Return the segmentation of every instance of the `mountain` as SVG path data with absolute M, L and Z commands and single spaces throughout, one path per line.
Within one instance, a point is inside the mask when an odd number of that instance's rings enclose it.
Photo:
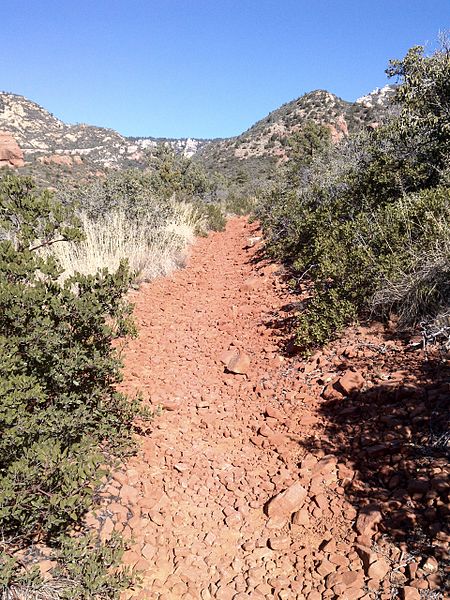
M 4 92 L 0 93 L 0 146 L 2 140 L 10 145 L 0 148 L 0 166 L 8 163 L 8 156 L 15 156 L 15 162 L 9 161 L 10 166 L 20 166 L 24 160 L 23 171 L 37 177 L 40 181 L 50 183 L 62 178 L 68 173 L 82 180 L 96 177 L 107 168 L 120 169 L 131 167 L 144 167 L 146 160 L 146 155 L 160 143 L 168 144 L 176 151 L 203 163 L 208 169 L 221 172 L 233 178 L 246 180 L 264 177 L 279 164 L 287 160 L 289 156 L 289 137 L 301 128 L 304 123 L 311 120 L 328 126 L 335 141 L 360 128 L 367 126 L 376 127 L 379 122 L 386 118 L 394 88 L 387 86 L 353 102 L 348 102 L 327 91 L 319 90 L 311 92 L 278 108 L 237 137 L 217 140 L 181 139 L 142 137 L 128 138 L 111 129 L 82 124 L 66 124 L 36 103 L 20 95 Z M 17 150 L 24 155 L 17 157 Z
M 108 168 L 120 169 L 128 167 L 142 167 L 145 163 L 146 153 L 162 142 L 167 143 L 176 151 L 189 157 L 196 153 L 205 141 L 190 139 L 128 138 L 111 129 L 83 124 L 70 125 L 65 123 L 34 102 L 20 95 L 4 92 L 0 94 L 0 131 L 18 144 L 25 160 L 25 171 L 44 179 L 51 176 L 51 172 L 71 171 L 82 172 L 87 177 L 97 174 Z
M 325 90 L 316 90 L 283 105 L 256 123 L 242 134 L 236 137 L 212 142 L 201 147 L 197 155 L 209 166 L 220 170 L 234 177 L 257 177 L 289 158 L 289 138 L 308 121 L 324 124 L 330 128 L 333 140 L 337 141 L 348 134 L 364 127 L 376 128 L 387 116 L 391 111 L 391 101 L 396 87 L 385 86 L 353 102 L 348 102 Z

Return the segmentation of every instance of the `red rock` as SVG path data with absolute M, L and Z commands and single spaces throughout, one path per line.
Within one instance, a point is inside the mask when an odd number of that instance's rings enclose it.
M 364 580 L 364 575 L 362 571 L 351 571 L 347 570 L 336 573 L 333 573 L 328 576 L 331 580 L 333 586 L 337 584 L 342 584 L 348 588 L 359 587 L 363 584 Z
M 400 591 L 402 600 L 420 600 L 420 592 L 416 588 L 409 586 L 404 586 Z
M 58 562 L 57 561 L 47 560 L 42 560 L 38 562 L 38 566 L 40 573 L 44 580 L 48 580 L 52 579 L 52 570 L 56 568 L 58 566 Z
M 346 600 L 359 600 L 359 599 L 364 597 L 365 593 L 366 593 L 365 590 L 360 587 L 355 587 L 346 590 L 345 595 Z
M 290 518 L 293 513 L 301 509 L 307 496 L 307 491 L 299 482 L 295 482 L 285 490 L 270 500 L 267 506 L 267 515 L 272 518 L 276 517 L 285 518 Z
M 372 579 L 380 580 L 384 579 L 390 570 L 390 566 L 388 562 L 383 558 L 379 558 L 369 565 L 367 572 L 367 576 Z
M 129 503 L 133 504 L 137 503 L 139 493 L 138 489 L 126 484 L 124 484 L 121 489 L 119 494 L 120 498 L 125 505 L 129 504 Z
M 112 520 L 108 517 L 103 523 L 101 531 L 100 536 L 103 541 L 108 540 L 110 539 L 112 534 L 114 530 L 114 524 Z
M 123 554 L 122 561 L 125 566 L 128 566 L 133 567 L 137 564 L 141 558 L 141 556 L 137 553 L 133 551 L 129 550 L 128 550 Z
M 286 420 L 286 415 L 281 411 L 268 405 L 267 406 L 265 410 L 265 414 L 269 417 L 277 420 L 278 421 L 282 422 Z
M 284 550 L 289 548 L 291 544 L 291 540 L 289 536 L 285 535 L 287 536 L 271 537 L 268 541 L 269 546 L 273 550 Z
M 153 544 L 146 543 L 143 547 L 141 551 L 143 557 L 148 560 L 151 560 L 155 554 L 156 550 L 155 546 L 151 545 Z
M 325 494 L 318 494 L 313 496 L 313 500 L 322 511 L 328 510 L 329 506 L 329 502 Z
M 336 566 L 326 559 L 323 559 L 319 565 L 316 569 L 316 572 L 320 574 L 322 578 L 324 578 L 331 573 L 335 571 L 336 571 Z
M 221 358 L 221 362 L 225 365 L 226 369 L 232 373 L 237 374 L 245 374 L 248 372 L 250 365 L 250 359 L 248 355 L 241 351 L 236 348 L 226 352 L 222 354 Z
M 259 429 L 258 431 L 259 435 L 263 436 L 264 437 L 268 437 L 274 433 L 272 429 L 267 425 L 263 423 Z
M 169 398 L 161 400 L 158 404 L 165 410 L 170 411 L 178 411 L 182 408 L 182 403 L 180 398 Z
M 245 292 L 249 292 L 257 288 L 261 280 L 261 279 L 256 277 L 252 277 L 248 279 L 242 284 L 240 289 Z
M 226 517 L 225 522 L 228 526 L 233 528 L 240 527 L 242 524 L 242 517 L 240 513 L 236 511 L 233 513 Z
M 322 391 L 322 396 L 324 399 L 329 401 L 334 400 L 339 400 L 343 399 L 343 395 L 336 387 L 333 383 L 328 383 L 323 392 Z
M 411 580 L 415 579 L 418 568 L 418 563 L 414 562 L 411 562 L 407 564 L 407 571 L 408 575 Z
M 352 393 L 352 392 L 356 392 L 362 389 L 365 384 L 365 379 L 359 371 L 349 371 L 351 370 L 345 372 L 343 376 L 340 377 L 336 385 L 346 396 Z
M 309 513 L 307 508 L 304 508 L 300 510 L 295 512 L 292 518 L 292 523 L 296 525 L 308 526 L 310 522 L 310 520 Z
M 412 587 L 416 589 L 427 589 L 429 588 L 428 583 L 426 580 L 427 579 L 417 579 L 412 582 L 411 581 L 410 587 Z
M 272 530 L 278 530 L 283 528 L 286 524 L 288 517 L 282 516 L 276 516 L 269 518 L 266 524 L 267 529 Z
M 333 564 L 337 566 L 344 567 L 348 567 L 349 561 L 347 557 L 340 554 L 331 554 L 329 558 L 329 561 Z
M 189 465 L 188 465 L 184 463 L 176 463 L 174 466 L 174 467 L 178 472 L 182 473 L 188 470 L 189 470 Z
M 357 518 L 356 525 L 356 529 L 359 535 L 366 535 L 370 537 L 374 536 L 376 525 L 381 522 L 382 518 L 381 512 L 375 507 L 370 505 L 360 510 Z
M 39 162 L 43 164 L 54 164 L 62 166 L 73 167 L 74 161 L 71 156 L 67 155 L 57 154 L 53 154 L 51 155 L 43 156 L 38 158 Z M 77 159 L 76 164 L 81 164 Z M 78 159 L 81 157 L 77 157 Z
M 0 168 L 4 166 L 19 167 L 24 166 L 23 153 L 12 134 L 5 131 L 0 131 Z
M 364 546 L 360 544 L 356 544 L 355 549 L 361 560 L 363 565 L 366 572 L 368 571 L 369 567 L 377 558 L 377 554 L 372 551 L 369 546 Z
M 342 486 L 345 487 L 351 483 L 354 478 L 355 474 L 354 470 L 343 464 L 339 464 L 338 467 L 338 476 L 341 481 Z
M 426 558 L 426 559 L 422 566 L 422 568 L 425 572 L 430 573 L 434 573 L 438 571 L 439 566 L 437 561 L 434 557 L 430 556 Z

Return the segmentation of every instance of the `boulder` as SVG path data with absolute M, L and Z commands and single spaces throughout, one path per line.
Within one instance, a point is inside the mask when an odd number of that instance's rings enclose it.
M 55 164 L 61 166 L 73 167 L 73 160 L 71 156 L 67 155 L 54 154 L 52 155 L 44 156 L 37 159 L 43 164 Z M 79 164 L 81 163 L 76 163 Z
M 0 167 L 6 166 L 15 167 L 20 167 L 24 166 L 24 156 L 14 137 L 8 132 L 4 131 L 0 131 Z

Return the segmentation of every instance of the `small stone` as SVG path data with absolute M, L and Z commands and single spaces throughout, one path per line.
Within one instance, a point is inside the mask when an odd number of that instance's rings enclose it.
M 425 572 L 430 573 L 434 573 L 438 571 L 439 566 L 437 561 L 434 557 L 430 556 L 425 561 L 422 566 L 422 568 Z
M 333 564 L 340 567 L 348 567 L 349 561 L 347 557 L 343 555 L 339 554 L 331 554 L 329 558 L 329 561 Z
M 359 371 L 349 371 L 351 370 L 345 372 L 343 376 L 340 377 L 337 383 L 338 390 L 340 388 L 343 393 L 347 395 L 351 394 L 352 392 L 356 392 L 363 388 L 365 383 L 365 379 Z
M 159 401 L 159 405 L 165 410 L 170 411 L 178 411 L 180 410 L 182 405 L 181 400 L 182 399 L 176 398 L 170 398 Z
M 236 511 L 234 513 L 226 517 L 225 522 L 228 526 L 234 528 L 239 527 L 242 523 L 242 517 L 240 513 Z
M 233 349 L 222 354 L 221 361 L 225 366 L 228 371 L 235 374 L 245 374 L 248 372 L 250 365 L 250 359 L 248 355 L 241 351 L 237 349 Z
M 420 600 L 420 592 L 415 588 L 410 586 L 406 586 L 401 589 L 401 596 L 402 600 Z
M 407 566 L 407 570 L 410 581 L 411 580 L 415 579 L 418 567 L 418 563 L 414 562 L 410 562 Z
M 52 577 L 52 573 L 51 572 L 54 568 L 58 566 L 58 565 L 57 561 L 47 560 L 43 560 L 38 563 L 38 565 L 40 573 L 44 580 L 50 579 Z
M 292 523 L 296 525 L 308 526 L 310 522 L 310 519 L 308 509 L 304 508 L 300 510 L 295 512 L 292 518 Z
M 143 547 L 141 551 L 143 557 L 147 559 L 147 560 L 151 560 L 155 554 L 156 552 L 156 548 L 152 545 L 148 543 L 143 546 Z
M 285 490 L 271 499 L 267 507 L 267 513 L 270 518 L 274 517 L 289 518 L 295 512 L 301 509 L 307 496 L 307 491 L 299 482 L 295 482 Z
M 372 505 L 363 508 L 359 513 L 356 523 L 356 529 L 358 534 L 373 537 L 375 530 L 376 525 L 381 522 L 382 518 L 381 512 L 377 508 Z
M 367 576 L 372 579 L 382 580 L 388 573 L 390 569 L 390 566 L 387 561 L 381 558 L 376 560 L 370 565 L 367 571 Z
M 317 568 L 316 567 L 316 572 L 320 574 L 322 578 L 324 578 L 328 575 L 336 570 L 336 566 L 326 559 L 324 559 L 324 561 L 323 559 Z
M 268 405 L 265 410 L 265 413 L 268 417 L 273 418 L 280 422 L 282 422 L 286 420 L 286 416 L 279 410 Z
M 327 576 L 331 578 L 334 583 L 333 585 L 338 584 L 342 584 L 348 588 L 356 587 L 360 587 L 364 582 L 364 575 L 362 571 L 352 571 L 346 570 L 339 573 L 333 573 Z
M 176 463 L 174 466 L 175 469 L 181 473 L 182 473 L 188 470 L 189 468 L 189 466 L 184 463 Z
M 363 546 L 359 544 L 355 544 L 355 549 L 363 564 L 365 570 L 367 574 L 367 572 L 371 563 L 377 559 L 377 555 L 373 552 L 371 550 L 368 546 Z
M 271 537 L 268 542 L 271 549 L 274 550 L 284 550 L 290 547 L 291 541 L 289 536 L 280 536 L 278 537 Z

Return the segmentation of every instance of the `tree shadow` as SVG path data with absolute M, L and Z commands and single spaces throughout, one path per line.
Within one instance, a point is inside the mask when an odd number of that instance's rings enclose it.
M 366 506 L 376 504 L 383 517 L 380 527 L 380 532 L 398 545 L 404 545 L 409 553 L 425 556 L 434 555 L 438 560 L 448 564 L 449 519 L 450 511 L 449 497 L 450 401 L 450 374 L 449 361 L 442 358 L 436 348 L 433 356 L 424 357 L 424 352 L 398 353 L 388 358 L 383 357 L 383 371 L 398 376 L 346 396 L 339 394 L 339 383 L 335 383 L 336 395 L 332 400 L 324 400 L 319 410 L 324 420 L 324 433 L 319 440 L 308 440 L 304 445 L 312 452 L 319 449 L 336 456 L 339 461 L 351 466 L 355 473 L 354 479 L 345 486 L 346 498 L 359 510 Z M 366 366 L 368 359 L 360 358 Z M 358 368 L 357 358 L 354 366 Z

